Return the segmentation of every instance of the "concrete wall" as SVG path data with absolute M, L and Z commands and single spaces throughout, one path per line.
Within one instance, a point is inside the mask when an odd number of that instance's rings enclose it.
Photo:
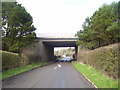
M 43 41 L 39 39 L 39 41 L 38 42 L 31 45 L 27 47 L 22 50 L 22 53 L 29 56 L 30 55 L 36 56 L 38 60 L 43 61 L 49 61 L 53 60 L 54 56 L 54 47 L 52 47 L 41 42 Z M 34 59 L 34 58 L 33 57 L 33 59 Z
M 52 47 L 46 44 L 43 44 L 41 55 L 42 62 L 43 61 L 50 61 L 54 60 L 54 47 Z

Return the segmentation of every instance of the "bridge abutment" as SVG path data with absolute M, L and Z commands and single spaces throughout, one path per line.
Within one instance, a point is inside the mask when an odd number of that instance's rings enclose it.
M 48 61 L 52 61 L 54 58 L 54 47 L 47 45 L 42 42 L 42 40 L 37 41 L 39 42 L 34 43 L 31 45 L 30 45 L 22 50 L 22 52 L 25 56 L 29 57 L 27 58 L 33 60 L 33 62 L 36 61 L 45 61 L 43 62 Z

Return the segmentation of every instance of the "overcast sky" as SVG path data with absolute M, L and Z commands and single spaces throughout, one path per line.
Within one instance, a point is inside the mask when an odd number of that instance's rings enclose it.
M 114 1 L 120 1 L 118 0 L 18 0 L 16 1 L 26 8 L 27 12 L 29 12 L 33 18 L 33 25 L 37 28 L 36 33 L 75 33 L 80 30 L 82 25 L 85 20 L 85 18 L 91 16 L 99 7 L 105 3 L 109 4 Z
M 67 34 L 72 33 L 74 34 L 81 29 L 82 29 L 82 25 L 85 20 L 85 18 L 89 17 L 100 7 L 105 3 L 108 4 L 113 3 L 111 2 L 116 1 L 118 2 L 120 0 L 18 0 L 16 1 L 26 8 L 27 12 L 29 12 L 33 18 L 33 25 L 37 28 L 36 33 L 66 33 Z M 65 48 L 55 48 L 55 52 L 57 50 L 63 49 Z M 56 35 L 57 36 L 58 34 Z M 60 35 L 62 34 L 59 34 Z

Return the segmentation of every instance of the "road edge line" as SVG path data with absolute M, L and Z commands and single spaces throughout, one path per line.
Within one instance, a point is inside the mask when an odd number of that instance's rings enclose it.
M 75 68 L 84 78 L 88 81 L 97 89 L 99 88 L 89 79 L 83 74 Z M 80 63 L 79 62 L 79 64 L 80 64 Z
M 95 88 L 98 88 L 94 83 L 83 74 L 81 73 L 83 77 L 84 75 L 84 78 L 88 80 Z

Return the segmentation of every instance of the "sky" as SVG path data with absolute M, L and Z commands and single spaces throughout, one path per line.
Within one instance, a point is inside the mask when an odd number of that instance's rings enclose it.
M 37 29 L 36 28 L 36 33 L 69 33 L 74 33 L 74 34 L 81 29 L 82 29 L 82 25 L 85 20 L 85 18 L 92 16 L 95 11 L 102 5 L 105 4 L 103 3 L 109 4 L 114 1 L 120 1 L 118 0 L 17 0 L 18 3 L 22 4 L 26 9 L 28 13 L 30 13 L 33 18 L 33 24 Z
M 66 34 L 74 34 L 81 29 L 82 29 L 82 24 L 84 23 L 85 19 L 86 18 L 92 16 L 94 12 L 100 8 L 104 3 L 109 4 L 110 4 L 114 1 L 118 1 L 117 2 L 120 0 L 17 0 L 18 3 L 25 7 L 28 13 L 30 13 L 33 18 L 33 25 L 37 28 L 36 31 L 38 37 L 41 34 L 45 35 L 43 34 L 47 33 L 47 36 L 50 33 L 55 33 L 52 35 L 62 35 L 63 33 Z M 58 50 L 57 48 L 56 50 Z

